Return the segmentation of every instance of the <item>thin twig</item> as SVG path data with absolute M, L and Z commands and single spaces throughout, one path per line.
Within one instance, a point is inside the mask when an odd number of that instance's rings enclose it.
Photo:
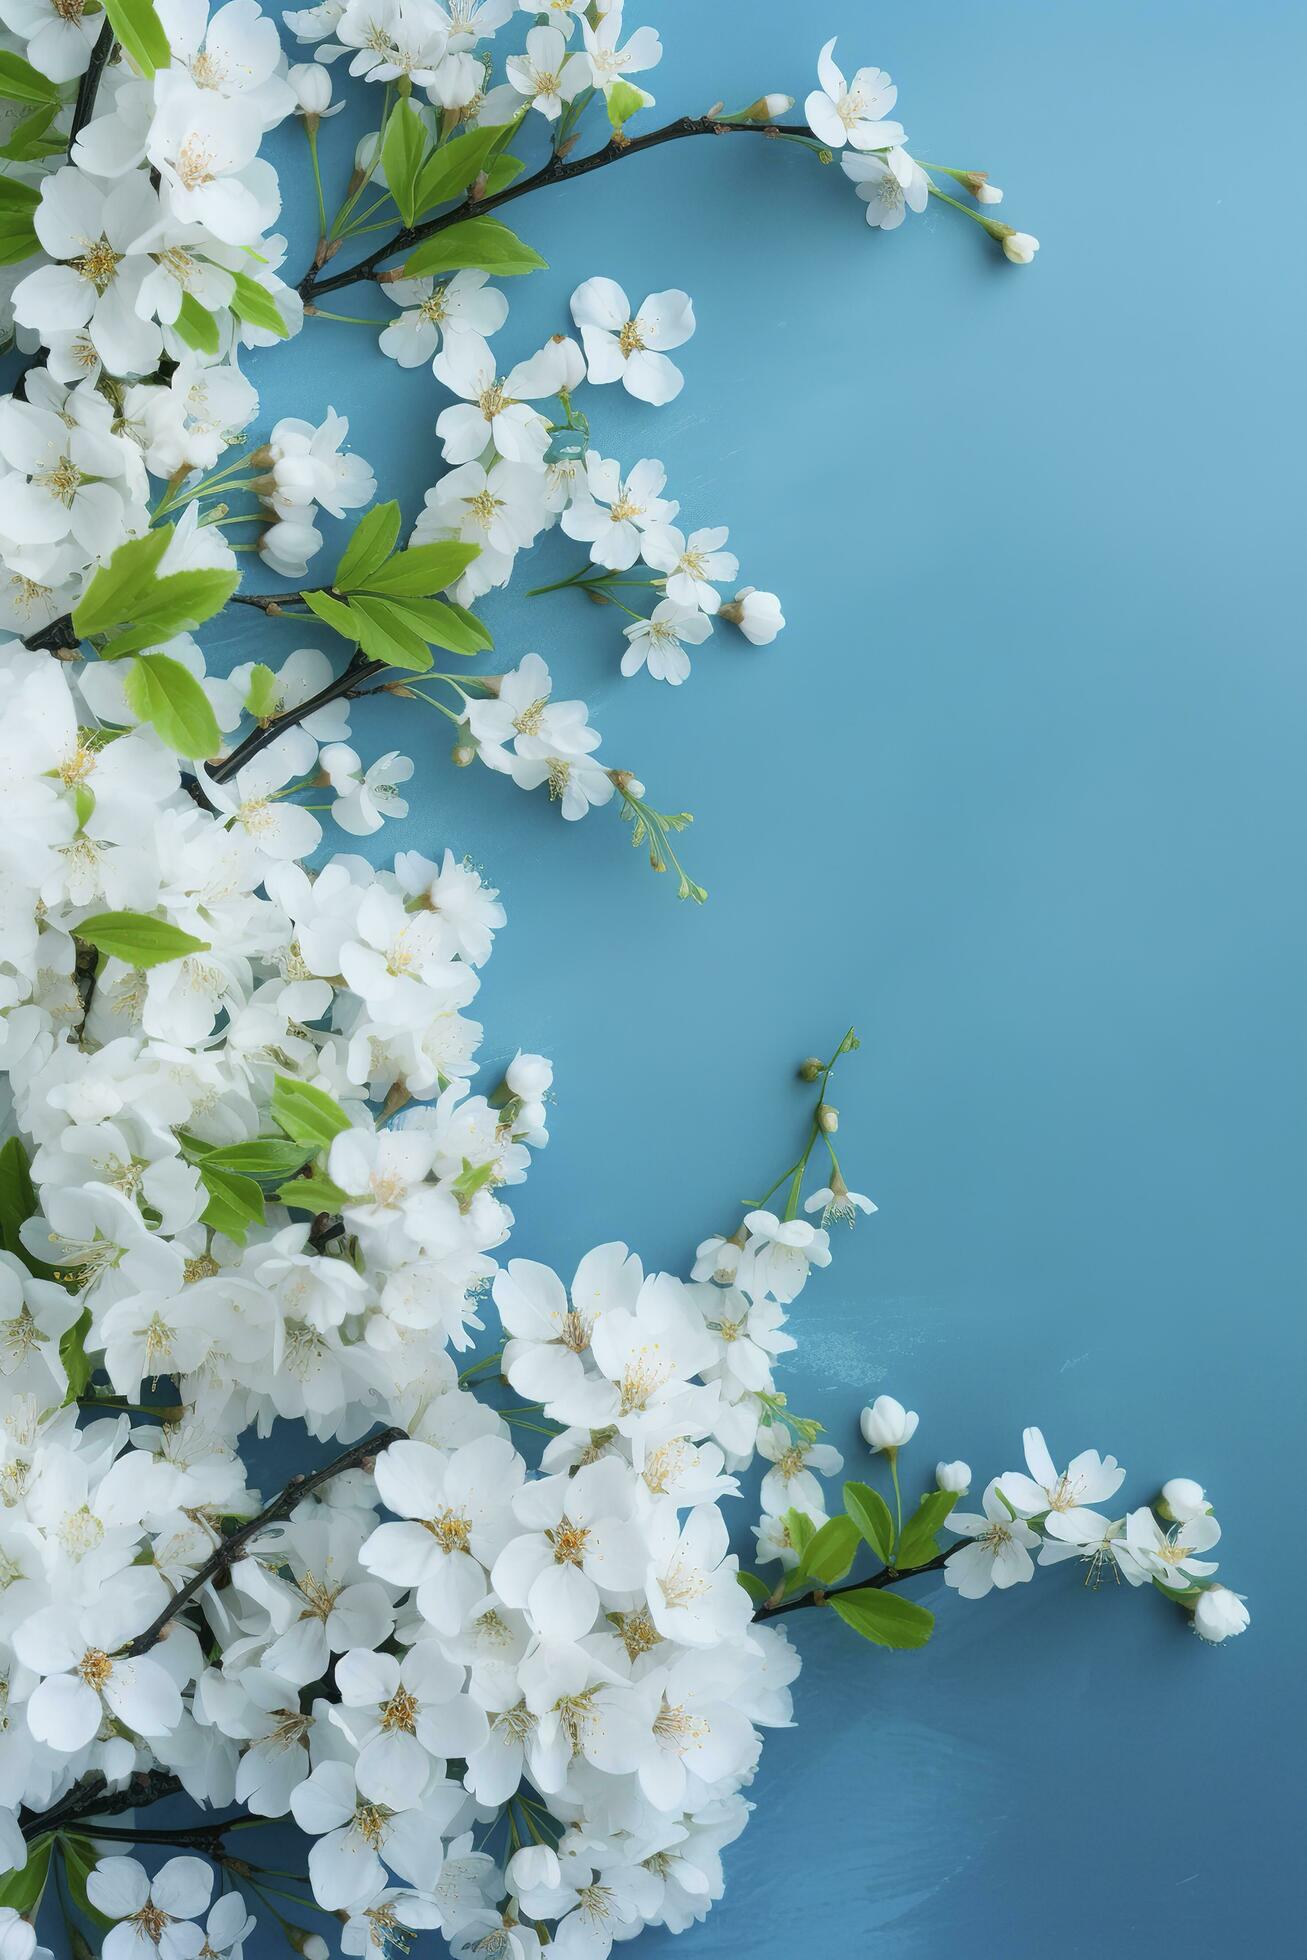
M 147 1628 L 119 1651 L 119 1657 L 126 1659 L 141 1655 L 158 1642 L 183 1608 L 212 1580 L 221 1575 L 240 1557 L 249 1541 L 269 1524 L 286 1517 L 295 1506 L 323 1484 L 345 1471 L 367 1465 L 374 1456 L 406 1436 L 401 1428 L 391 1427 L 357 1444 L 318 1471 L 295 1477 L 265 1509 L 229 1535 Z
M 757 1621 L 764 1621 L 801 1608 L 824 1605 L 832 1598 L 852 1593 L 883 1589 L 943 1568 L 954 1550 L 959 1548 L 955 1545 L 925 1564 L 908 1570 L 901 1570 L 891 1565 L 869 1578 L 837 1587 L 823 1589 L 772 1605 L 765 1603 L 757 1608 L 753 1617 Z
M 553 154 L 540 170 L 497 193 L 481 198 L 470 197 L 452 210 L 426 222 L 400 230 L 383 245 L 355 265 L 323 279 L 318 267 L 309 268 L 298 289 L 305 301 L 364 279 L 374 279 L 386 260 L 424 240 L 471 217 L 485 215 L 518 198 L 549 185 L 566 182 L 668 142 L 699 136 L 743 133 L 774 138 L 800 136 L 811 139 L 811 131 L 802 125 L 769 125 L 686 116 L 631 140 L 613 139 L 600 150 L 566 162 Z
M 145 1806 L 182 1791 L 180 1779 L 168 1772 L 155 1770 L 133 1774 L 121 1789 L 108 1793 L 103 1775 L 98 1772 L 75 1786 L 55 1805 L 46 1811 L 26 1814 L 21 1825 L 24 1839 L 29 1842 L 53 1830 L 59 1830 L 86 1817 L 108 1816 Z
M 387 663 L 370 659 L 359 651 L 353 657 L 344 670 L 315 695 L 299 705 L 259 725 L 224 758 L 208 772 L 215 783 L 226 783 L 250 760 L 289 729 L 297 726 L 320 709 L 340 699 L 350 698 L 362 682 L 383 671 Z

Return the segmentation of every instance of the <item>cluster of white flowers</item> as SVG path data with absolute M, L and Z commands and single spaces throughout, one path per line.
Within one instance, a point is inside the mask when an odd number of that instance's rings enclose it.
M 456 756 L 550 793 L 568 820 L 614 802 L 663 869 L 677 829 L 631 772 L 603 765 L 588 714 L 532 652 L 505 673 L 434 673 L 432 646 L 474 656 L 490 643 L 470 608 L 554 525 L 588 552 L 565 586 L 629 613 L 620 668 L 679 684 L 718 619 L 762 646 L 785 626 L 776 595 L 742 585 L 724 526 L 682 530 L 661 461 L 605 456 L 576 397 L 586 382 L 657 407 L 676 398 L 695 311 L 679 288 L 632 302 L 611 278 L 590 277 L 570 297 L 573 327 L 503 372 L 490 344 L 509 314 L 493 275 L 541 263 L 489 210 L 523 166 L 502 147 L 535 114 L 553 142 L 537 182 L 560 182 L 588 105 L 603 103 L 617 161 L 662 46 L 607 0 L 327 0 L 285 18 L 314 59 L 291 67 L 257 0 L 117 0 L 111 17 L 43 0 L 0 0 L 0 94 L 33 111 L 2 129 L 3 323 L 34 361 L 0 408 L 0 630 L 26 637 L 0 645 L 0 1063 L 8 1084 L 0 1162 L 0 1960 L 50 1960 L 32 1925 L 52 1858 L 108 1959 L 239 1960 L 264 1889 L 256 1859 L 207 1859 L 103 1856 L 105 1819 L 168 1794 L 302 1827 L 311 1893 L 351 1957 L 404 1950 L 409 1932 L 438 1927 L 457 1956 L 599 1960 L 649 1924 L 684 1930 L 722 1894 L 722 1852 L 744 1826 L 764 1728 L 789 1722 L 798 1657 L 774 1616 L 825 1601 L 869 1641 L 920 1645 L 932 1616 L 886 1589 L 924 1568 L 972 1598 L 1073 1556 L 1178 1599 L 1207 1641 L 1241 1631 L 1248 1613 L 1203 1556 L 1220 1537 L 1201 1490 L 1180 1480 L 1120 1522 L 1100 1513 L 1123 1473 L 1090 1451 L 1059 1476 L 1038 1431 L 1026 1432 L 1027 1472 L 994 1480 L 976 1517 L 953 1511 L 971 1473 L 952 1462 L 905 1524 L 897 1463 L 918 1418 L 886 1395 L 864 1413 L 864 1440 L 890 1464 L 896 1508 L 857 1482 L 829 1515 L 821 1486 L 844 1462 L 777 1385 L 789 1307 L 831 1255 L 828 1227 L 876 1209 L 842 1179 L 828 1081 L 856 1037 L 798 1072 L 820 1090 L 804 1152 L 734 1230 L 702 1242 L 689 1279 L 646 1270 L 621 1242 L 588 1251 L 572 1278 L 500 1253 L 514 1222 L 505 1195 L 548 1139 L 549 1061 L 519 1050 L 489 1090 L 475 1090 L 479 973 L 506 918 L 495 890 L 456 854 L 321 858 L 320 788 L 339 828 L 361 837 L 406 814 L 407 756 L 359 757 L 350 715 L 373 682 L 452 721 Z M 229 498 L 254 499 L 264 565 L 297 583 L 324 544 L 317 517 L 366 510 L 378 488 L 341 415 L 281 420 L 247 449 L 260 406 L 240 353 L 298 333 L 321 291 L 368 277 L 396 307 L 378 343 L 404 369 L 429 365 L 450 400 L 435 420 L 445 468 L 400 552 L 398 505 L 368 510 L 325 586 L 241 600 L 344 636 L 349 667 L 308 646 L 212 675 L 196 633 L 234 594 Z M 268 131 L 297 114 L 315 172 L 336 62 L 388 94 L 300 289 L 283 282 L 277 176 L 259 149 Z M 887 75 L 839 72 L 829 43 L 793 143 L 843 157 L 876 226 L 947 195 L 908 154 Z M 263 1503 L 242 1452 L 282 1421 L 345 1450 Z M 780 1581 L 739 1570 L 728 1507 L 762 1459 L 758 1556 Z M 770 94 L 734 113 L 684 119 L 656 137 L 769 130 L 792 102 Z M 1028 264 L 1036 241 L 981 214 L 1000 197 L 980 172 L 950 171 L 1010 259 Z M 328 269 L 387 201 L 405 226 L 371 261 Z M 384 261 L 456 225 L 442 252 L 385 273 Z M 272 1908 L 305 1960 L 326 1960 L 326 1945 Z M 523 36 L 496 80 L 491 38 L 513 21 Z M 823 1145 L 831 1182 L 803 1198 L 808 1159 Z M 221 1820 L 182 1843 L 217 1851 Z M 876 1573 L 840 1586 L 866 1548 Z

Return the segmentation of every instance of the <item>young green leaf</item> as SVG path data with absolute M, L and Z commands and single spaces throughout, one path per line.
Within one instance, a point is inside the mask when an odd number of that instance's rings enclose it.
M 254 279 L 244 273 L 236 272 L 233 276 L 235 284 L 229 304 L 232 312 L 248 325 L 271 333 L 279 339 L 289 338 L 289 329 L 272 295 Z
M 221 736 L 211 705 L 198 680 L 177 660 L 160 653 L 137 655 L 128 670 L 124 690 L 128 707 L 143 721 L 151 723 L 167 746 L 184 758 L 203 759 L 216 755 L 221 746 Z
M 244 1244 L 248 1227 L 265 1223 L 264 1197 L 258 1183 L 248 1177 L 213 1166 L 204 1160 L 197 1167 L 201 1182 L 208 1195 L 208 1202 L 201 1216 L 201 1221 L 239 1244 Z
M 221 610 L 239 582 L 238 573 L 215 568 L 199 568 L 181 571 L 153 580 L 131 614 L 121 615 L 132 623 L 101 647 L 101 658 L 110 659 L 157 645 L 178 632 L 192 630 Z
M 0 1881 L 0 1908 L 10 1908 L 21 1916 L 34 1918 L 46 1884 L 54 1839 L 53 1834 L 45 1834 L 29 1843 L 26 1863 L 21 1870 L 10 1871 Z
M 614 130 L 620 130 L 629 119 L 645 107 L 647 99 L 644 91 L 629 82 L 619 80 L 606 90 L 607 111 L 610 123 Z
M 464 268 L 479 268 L 492 275 L 505 276 L 528 273 L 546 267 L 547 262 L 497 219 L 483 216 L 469 219 L 420 243 L 403 267 L 404 276 L 423 276 Z
M 284 1180 L 302 1169 L 309 1155 L 313 1155 L 317 1147 L 277 1138 L 258 1138 L 237 1144 L 223 1146 L 206 1151 L 201 1161 L 201 1168 L 213 1168 L 232 1172 L 260 1181 Z
M 462 574 L 479 554 L 479 546 L 455 541 L 439 541 L 411 547 L 397 554 L 363 578 L 353 581 L 356 586 L 388 596 L 428 596 L 442 591 Z
M 174 327 L 184 342 L 195 350 L 206 353 L 216 353 L 221 342 L 216 318 L 191 293 L 184 293 Z
M 876 1490 L 860 1482 L 846 1482 L 843 1486 L 843 1498 L 846 1512 L 853 1521 L 863 1538 L 883 1565 L 888 1565 L 894 1542 L 894 1527 L 887 1505 Z
M 851 1568 L 862 1541 L 858 1528 L 849 1516 L 836 1516 L 826 1520 L 816 1531 L 802 1554 L 798 1570 L 803 1578 L 812 1578 L 827 1585 L 844 1578 Z
M 59 102 L 59 86 L 15 53 L 0 50 L 0 98 L 30 105 L 42 105 Z
M 848 1625 L 870 1642 L 890 1649 L 907 1650 L 919 1648 L 927 1642 L 933 1629 L 934 1617 L 929 1611 L 913 1602 L 883 1590 L 861 1589 L 829 1600 L 829 1604 Z
M 35 1277 L 51 1280 L 55 1276 L 53 1268 L 30 1253 L 21 1239 L 21 1225 L 38 1214 L 39 1205 L 30 1173 L 27 1151 L 20 1138 L 12 1137 L 0 1149 L 0 1249 L 19 1259 Z
M 915 1512 L 904 1524 L 895 1553 L 895 1566 L 903 1570 L 911 1570 L 930 1561 L 941 1550 L 935 1534 L 944 1523 L 956 1502 L 956 1493 L 936 1490 L 924 1494 Z
M 255 663 L 250 670 L 249 681 L 243 706 L 246 714 L 260 722 L 268 720 L 279 711 L 280 701 L 276 678 L 271 669 L 262 663 Z
M 349 1199 L 348 1195 L 323 1174 L 315 1173 L 308 1176 L 292 1179 L 281 1186 L 276 1195 L 280 1202 L 290 1208 L 305 1211 L 316 1216 L 320 1213 L 337 1213 Z
M 401 621 L 426 642 L 460 655 L 473 656 L 494 644 L 479 620 L 465 609 L 437 599 L 388 598 L 384 601 L 392 617 Z
M 401 97 L 396 103 L 386 123 L 381 146 L 381 162 L 387 185 L 407 226 L 413 224 L 417 210 L 416 187 L 428 140 L 426 127 L 417 111 L 406 98 Z
M 325 593 L 308 589 L 299 594 L 311 611 L 325 624 L 352 643 L 359 644 L 358 622 L 347 603 L 336 599 Z
M 524 168 L 522 160 L 510 153 L 502 153 L 493 159 L 485 173 L 485 196 L 492 196 L 507 188 L 521 173 Z
M 79 1912 L 101 1930 L 108 1930 L 116 1922 L 91 1905 L 87 1892 L 87 1879 L 99 1861 L 100 1853 L 89 1839 L 72 1835 L 61 1835 L 60 1846 L 64 1860 L 64 1870 L 70 1894 Z
M 135 969 L 146 969 L 182 958 L 192 953 L 209 950 L 209 943 L 196 938 L 167 921 L 148 915 L 124 910 L 93 915 L 74 926 L 74 935 Z
M 349 608 L 354 620 L 360 647 L 373 659 L 411 671 L 424 672 L 432 666 L 432 655 L 423 637 L 415 632 L 387 600 L 357 593 L 350 599 Z
M 801 1563 L 804 1554 L 816 1534 L 816 1528 L 809 1517 L 795 1508 L 789 1508 L 782 1516 L 782 1522 L 785 1527 L 791 1546 L 798 1552 Z
M 316 1150 L 328 1147 L 335 1137 L 350 1127 L 350 1121 L 344 1110 L 329 1094 L 313 1085 L 288 1076 L 276 1075 L 271 1102 L 271 1116 L 295 1143 L 310 1145 Z
M 151 584 L 156 570 L 173 536 L 174 526 L 167 525 L 121 544 L 97 571 L 73 614 L 73 629 L 82 637 L 104 632 L 117 623 L 131 617 Z
M 10 161 L 28 162 L 39 161 L 48 156 L 61 153 L 66 147 L 60 136 L 47 134 L 61 105 L 56 101 L 43 104 L 30 111 L 9 128 L 6 139 L 0 146 L 0 156 Z
M 39 200 L 39 192 L 35 187 L 15 178 L 0 175 L 0 265 L 17 264 L 41 249 L 32 222 Z
M 111 24 L 116 39 L 146 79 L 152 79 L 156 71 L 169 65 L 171 53 L 167 36 L 151 0 L 104 0 L 104 10 Z
M 762 1604 L 770 1597 L 772 1588 L 758 1575 L 742 1569 L 736 1569 L 736 1580 L 756 1604 Z
M 420 217 L 440 204 L 462 196 L 482 173 L 497 147 L 510 139 L 515 125 L 490 125 L 456 136 L 433 152 L 420 171 L 415 188 L 414 198 L 416 214 Z
M 391 500 L 375 506 L 366 513 L 356 526 L 337 565 L 332 582 L 335 591 L 346 592 L 367 586 L 372 576 L 380 571 L 394 549 L 400 528 L 401 514 L 398 502 Z
M 71 1327 L 66 1330 L 59 1342 L 59 1354 L 68 1378 L 68 1385 L 64 1400 L 66 1407 L 85 1392 L 94 1371 L 94 1365 L 87 1353 L 85 1344 L 92 1325 L 92 1312 L 87 1307 Z

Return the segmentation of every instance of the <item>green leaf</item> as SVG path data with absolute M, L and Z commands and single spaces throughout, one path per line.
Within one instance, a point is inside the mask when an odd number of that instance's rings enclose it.
M 439 541 L 411 547 L 397 554 L 364 577 L 353 581 L 354 586 L 390 596 L 428 596 L 442 591 L 462 574 L 480 553 L 478 545 L 452 541 Z
M 416 631 L 390 600 L 365 594 L 355 594 L 350 601 L 350 609 L 355 618 L 361 647 L 370 657 L 410 671 L 425 672 L 432 666 L 432 655 L 423 635 Z
M 244 1244 L 248 1226 L 265 1224 L 264 1198 L 258 1184 L 251 1178 L 210 1165 L 206 1160 L 197 1166 L 201 1181 L 210 1199 L 200 1218 L 203 1222 L 239 1244 Z
M 309 1176 L 292 1179 L 281 1186 L 276 1194 L 281 1203 L 290 1208 L 306 1211 L 315 1216 L 320 1213 L 337 1213 L 350 1197 L 325 1175 L 315 1173 Z
M 462 196 L 481 174 L 498 146 L 507 142 L 516 126 L 516 118 L 512 124 L 482 127 L 453 138 L 433 152 L 420 171 L 414 191 L 415 211 L 420 216 L 440 204 Z M 505 181 L 511 181 L 513 171 Z
M 18 179 L 0 176 L 0 265 L 19 263 L 41 249 L 32 222 L 39 200 L 39 192 L 32 186 Z
M 829 1584 L 843 1579 L 851 1568 L 862 1541 L 858 1528 L 849 1516 L 836 1516 L 828 1519 L 819 1527 L 803 1552 L 798 1569 L 802 1576 Z
M 359 644 L 358 624 L 347 603 L 342 602 L 325 593 L 306 589 L 300 595 L 309 608 L 322 622 L 354 644 Z
M 19 1259 L 35 1277 L 54 1281 L 55 1269 L 28 1251 L 21 1238 L 21 1226 L 27 1220 L 36 1216 L 39 1209 L 38 1199 L 31 1179 L 27 1151 L 20 1138 L 12 1137 L 0 1149 L 0 1248 Z
M 100 649 L 102 658 L 116 658 L 160 643 L 178 632 L 192 630 L 223 609 L 239 581 L 239 573 L 214 568 L 185 570 L 153 580 L 133 614 L 124 616 L 134 622 Z
M 422 276 L 464 268 L 479 268 L 491 274 L 503 276 L 528 273 L 546 267 L 547 262 L 508 228 L 492 217 L 477 217 L 450 228 L 422 242 L 404 265 L 404 276 Z
M 208 943 L 155 916 L 128 911 L 117 911 L 93 915 L 72 927 L 74 935 L 110 955 L 137 969 L 148 969 L 210 948 Z
M 523 161 L 512 154 L 504 153 L 496 156 L 486 172 L 485 196 L 496 195 L 514 181 L 521 173 L 524 168 Z
M 73 614 L 73 629 L 82 637 L 106 631 L 118 622 L 132 617 L 135 605 L 144 595 L 173 535 L 173 526 L 164 526 L 121 544 L 96 573 Z
M 278 1138 L 258 1138 L 237 1144 L 206 1150 L 200 1162 L 200 1169 L 211 1168 L 233 1172 L 257 1180 L 283 1180 L 299 1171 L 317 1147 Z
M 736 1569 L 736 1580 L 756 1604 L 764 1603 L 771 1595 L 771 1589 L 765 1581 L 757 1575 L 742 1569 Z
M 191 293 L 184 293 L 178 314 L 173 324 L 183 341 L 192 348 L 205 353 L 216 353 L 221 342 L 216 318 Z
M 289 338 L 289 329 L 272 294 L 255 280 L 244 273 L 237 272 L 233 274 L 235 284 L 233 293 L 229 302 L 230 309 L 239 319 L 256 328 L 270 332 L 280 339 Z
M 61 1836 L 60 1845 L 64 1860 L 64 1868 L 70 1894 L 79 1911 L 99 1929 L 106 1930 L 117 1923 L 91 1905 L 87 1892 L 87 1880 L 99 1860 L 100 1854 L 90 1839 L 72 1835 Z
M 624 123 L 646 106 L 646 93 L 639 87 L 620 79 L 605 91 L 610 124 L 615 130 L 623 128 Z
M 804 1554 L 816 1534 L 816 1528 L 809 1517 L 804 1513 L 794 1508 L 789 1508 L 781 1515 L 791 1546 L 798 1552 L 801 1566 Z
M 53 1834 L 46 1834 L 29 1843 L 26 1863 L 22 1871 L 10 1871 L 0 1882 L 0 1907 L 8 1907 L 24 1917 L 34 1917 L 46 1883 L 54 1839 Z
M 0 51 L 0 97 L 17 102 L 32 105 L 58 104 L 59 99 L 59 86 L 42 74 L 28 62 L 12 52 Z
M 420 170 L 428 143 L 427 129 L 417 111 L 407 99 L 401 97 L 395 104 L 384 130 L 381 147 L 381 163 L 387 185 L 407 226 L 412 225 L 417 212 L 416 189 Z
M 364 515 L 355 528 L 337 565 L 332 583 L 335 590 L 345 592 L 368 585 L 373 574 L 378 573 L 394 549 L 401 522 L 400 505 L 393 500 L 376 505 Z
M 883 1565 L 888 1565 L 894 1542 L 893 1522 L 885 1501 L 874 1489 L 860 1482 L 846 1482 L 843 1486 L 843 1499 L 846 1512 L 853 1521 L 863 1538 Z
M 161 653 L 137 655 L 128 671 L 124 689 L 128 706 L 141 720 L 151 723 L 167 746 L 183 758 L 202 759 L 216 755 L 221 746 L 221 737 L 211 705 L 199 681 L 178 661 Z
M 39 161 L 50 155 L 62 153 L 66 147 L 64 140 L 57 135 L 46 135 L 61 105 L 56 101 L 43 104 L 30 111 L 9 129 L 7 138 L 0 146 L 0 157 L 13 161 Z
M 957 1501 L 957 1493 L 936 1490 L 923 1495 L 916 1510 L 904 1525 L 894 1555 L 895 1567 L 904 1570 L 911 1570 L 930 1561 L 941 1550 L 935 1534 L 944 1523 Z
M 929 1640 L 934 1624 L 934 1616 L 926 1609 L 913 1602 L 883 1590 L 858 1590 L 829 1600 L 829 1604 L 849 1626 L 870 1642 L 890 1649 L 909 1650 L 923 1646 Z
M 392 618 L 400 620 L 426 642 L 461 655 L 474 656 L 494 643 L 477 617 L 463 608 L 436 599 L 386 598 L 385 603 Z
M 258 721 L 269 719 L 278 711 L 279 701 L 276 678 L 271 669 L 262 663 L 257 663 L 251 668 L 248 688 L 243 706 L 246 714 Z
M 272 1117 L 293 1141 L 321 1149 L 329 1146 L 336 1136 L 351 1127 L 349 1118 L 336 1100 L 314 1085 L 283 1075 L 276 1075 L 270 1107 Z
M 147 79 L 152 79 L 157 69 L 166 68 L 171 60 L 170 46 L 162 24 L 151 0 L 104 0 L 104 9 L 113 28 L 115 38 Z
M 65 1406 L 77 1400 L 85 1391 L 94 1371 L 94 1364 L 87 1354 L 85 1343 L 92 1326 L 92 1314 L 90 1308 L 85 1308 L 75 1323 L 60 1337 L 59 1348 L 60 1357 L 68 1377 L 68 1386 L 64 1401 Z

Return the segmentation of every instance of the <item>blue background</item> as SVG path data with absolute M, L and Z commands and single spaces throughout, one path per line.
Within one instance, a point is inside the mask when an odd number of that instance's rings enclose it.
M 663 456 L 687 524 L 729 522 L 745 579 L 781 592 L 790 628 L 770 650 L 719 633 L 680 691 L 617 676 L 621 617 L 568 594 L 488 603 L 500 666 L 537 647 L 661 806 L 696 811 L 686 857 L 712 896 L 699 911 L 643 869 L 610 810 L 573 827 L 485 771 L 446 768 L 444 724 L 370 704 L 354 720 L 366 755 L 398 743 L 420 763 L 421 804 L 384 845 L 466 849 L 498 883 L 510 913 L 481 996 L 490 1055 L 535 1047 L 557 1061 L 555 1138 L 516 1202 L 515 1250 L 559 1265 L 613 1235 L 672 1268 L 790 1159 L 808 1104 L 791 1071 L 855 1020 L 865 1043 L 839 1080 L 845 1171 L 882 1206 L 801 1299 L 784 1386 L 866 1475 L 856 1410 L 883 1389 L 922 1412 L 908 1482 L 961 1454 L 983 1479 L 1018 1462 L 1021 1426 L 1041 1422 L 1059 1459 L 1089 1445 L 1120 1456 L 1136 1503 L 1174 1473 L 1204 1481 L 1226 1530 L 1222 1577 L 1250 1595 L 1254 1630 L 1220 1652 L 1202 1647 L 1156 1595 L 1082 1589 L 1074 1567 L 975 1606 L 921 1584 L 942 1625 L 923 1654 L 873 1655 L 817 1614 L 798 1621 L 797 1729 L 768 1738 L 749 1832 L 727 1855 L 728 1898 L 674 1949 L 685 1960 L 872 1950 L 889 1956 L 1288 1953 L 1301 1939 L 1296 1847 L 1301 1697 L 1294 1423 L 1301 1420 L 1303 1083 L 1301 420 L 1301 10 L 1278 4 L 933 5 L 633 4 L 664 33 L 657 119 L 777 87 L 807 93 L 820 40 L 892 71 L 914 151 L 991 172 L 1009 195 L 999 214 L 1044 240 L 1037 265 L 1018 271 L 962 216 L 937 207 L 889 237 L 867 232 L 850 185 L 796 148 L 733 140 L 676 145 L 518 205 L 509 216 L 553 270 L 511 285 L 506 360 L 567 325 L 566 295 L 595 271 L 642 293 L 681 284 L 699 312 L 680 400 L 651 412 L 609 388 L 586 399 L 604 453 Z M 444 399 L 427 371 L 400 374 L 357 328 L 316 321 L 293 349 L 250 360 L 266 416 L 337 408 L 410 517 L 440 468 L 432 426 Z M 301 141 L 282 140 L 296 269 L 311 237 Z M 528 568 L 558 577 L 580 549 L 552 537 Z M 256 625 L 238 651 L 275 658 L 289 629 Z M 322 131 L 329 172 L 346 147 L 350 117 Z M 334 303 L 379 315 L 385 303 L 355 287 Z

